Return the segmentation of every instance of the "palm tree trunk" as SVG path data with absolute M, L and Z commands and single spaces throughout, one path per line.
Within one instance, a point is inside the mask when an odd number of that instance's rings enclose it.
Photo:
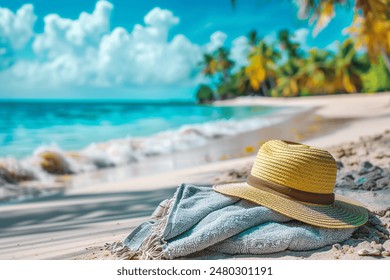
M 228 82 L 229 78 L 228 72 L 225 70 L 223 70 L 222 73 L 223 82 L 226 83 Z
M 272 78 L 269 79 L 270 88 L 271 90 L 275 88 L 276 86 L 275 80 Z
M 385 65 L 388 71 L 390 72 L 390 60 L 386 53 L 384 49 L 382 49 L 381 52 L 381 54 L 383 58 Z
M 269 91 L 266 85 L 265 81 L 263 81 L 261 85 L 261 86 L 264 96 L 269 96 Z

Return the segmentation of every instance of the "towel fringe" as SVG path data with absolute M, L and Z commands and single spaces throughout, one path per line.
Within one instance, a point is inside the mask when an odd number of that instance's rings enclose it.
M 112 254 L 123 260 L 131 259 L 133 256 L 134 255 L 128 247 L 124 245 L 125 244 L 121 241 L 115 241 L 115 242 L 111 244 L 107 243 L 105 245 L 105 249 L 111 252 L 111 254 Z
M 150 236 L 146 239 L 144 241 L 141 245 L 138 251 L 136 251 L 140 253 L 140 259 L 145 260 L 162 259 L 162 237 L 159 231 L 158 230 L 154 230 Z
M 117 241 L 111 244 L 106 244 L 106 249 L 119 258 L 123 260 L 159 260 L 166 259 L 163 249 L 163 245 L 167 243 L 164 239 L 162 235 L 165 228 L 167 224 L 169 215 L 170 215 L 173 202 L 176 200 L 177 190 L 174 195 L 171 199 L 164 201 L 158 206 L 164 208 L 157 216 L 153 215 L 156 213 L 157 209 L 155 211 L 152 216 L 156 223 L 153 227 L 150 236 L 143 241 L 137 251 L 133 251 L 124 244 L 123 241 Z

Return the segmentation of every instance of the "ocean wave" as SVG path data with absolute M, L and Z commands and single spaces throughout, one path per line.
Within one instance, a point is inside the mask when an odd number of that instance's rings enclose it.
M 141 161 L 146 158 L 188 150 L 207 145 L 210 140 L 232 136 L 245 132 L 255 130 L 278 123 L 284 120 L 285 116 L 279 114 L 265 117 L 258 117 L 241 120 L 223 120 L 207 122 L 202 124 L 190 125 L 184 125 L 178 129 L 165 131 L 148 137 L 139 137 L 119 139 L 114 139 L 106 142 L 92 143 L 83 149 L 76 151 L 65 151 L 56 145 L 42 146 L 36 148 L 32 155 L 23 159 L 19 160 L 12 158 L 4 158 L 0 159 L 0 186 L 16 184 L 23 181 L 39 181 L 49 185 L 56 183 L 56 175 L 64 175 L 75 174 L 93 171 L 103 168 L 110 167 L 121 166 Z

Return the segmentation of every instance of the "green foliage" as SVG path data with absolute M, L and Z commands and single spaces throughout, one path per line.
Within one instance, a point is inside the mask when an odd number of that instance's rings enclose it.
M 197 91 L 196 96 L 196 97 L 200 104 L 209 103 L 215 100 L 213 90 L 207 85 L 201 84 L 203 85 L 200 85 Z
M 388 72 L 384 62 L 383 59 L 379 59 L 378 63 L 374 64 L 372 64 L 367 73 L 363 74 L 362 77 L 363 83 L 364 85 L 363 90 L 366 92 L 377 92 L 386 91 L 390 90 L 390 73 Z
M 287 53 L 289 58 L 291 59 L 300 57 L 300 53 L 299 44 L 291 41 L 291 35 L 289 31 L 290 30 L 285 29 L 278 32 L 278 38 L 281 45 L 282 50 L 285 50 Z
M 233 84 L 229 81 L 221 83 L 218 87 L 217 90 L 218 95 L 222 100 L 231 98 L 235 97 L 234 91 L 235 91 Z
M 203 70 L 204 75 L 210 79 L 212 87 L 202 85 L 198 90 L 197 97 L 200 103 L 211 102 L 214 98 L 221 99 L 233 98 L 237 96 L 255 95 L 270 96 L 293 96 L 350 93 L 365 91 L 370 92 L 390 90 L 390 75 L 385 66 L 383 60 L 371 65 L 369 56 L 357 51 L 353 40 L 348 38 L 340 44 L 336 53 L 325 50 L 315 48 L 305 51 L 293 40 L 292 36 L 288 30 L 283 30 L 278 33 L 279 49 L 259 38 L 256 31 L 251 31 L 248 35 L 248 44 L 249 50 L 246 66 L 233 71 L 234 63 L 229 57 L 229 50 L 225 48 L 220 48 L 213 53 L 204 55 Z M 215 87 L 215 92 L 210 89 Z

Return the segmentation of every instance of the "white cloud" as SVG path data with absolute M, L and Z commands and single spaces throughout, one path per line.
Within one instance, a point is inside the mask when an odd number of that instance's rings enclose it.
M 336 53 L 338 51 L 340 44 L 341 43 L 337 40 L 329 44 L 325 47 L 326 50 Z
M 203 47 L 193 43 L 183 35 L 179 34 L 168 40 L 168 34 L 173 25 L 179 24 L 179 20 L 171 11 L 158 8 L 152 9 L 144 18 L 144 25 L 136 24 L 131 32 L 121 27 L 110 30 L 110 16 L 114 6 L 106 1 L 98 1 L 93 12 L 89 13 L 84 12 L 75 20 L 63 18 L 56 14 L 47 15 L 44 19 L 44 32 L 36 35 L 33 44 L 33 49 L 39 59 L 31 61 L 19 61 L 7 70 L 0 73 L 0 81 L 28 86 L 54 87 L 63 86 L 101 86 L 124 85 L 164 85 L 175 84 L 187 85 L 195 82 L 195 78 L 198 74 L 199 63 L 202 58 Z M 218 45 L 226 39 L 226 35 L 221 32 L 217 32 L 211 36 L 211 44 Z
M 240 36 L 233 40 L 230 54 L 230 58 L 235 62 L 234 70 L 236 70 L 242 67 L 247 65 L 248 61 L 247 62 L 247 57 L 249 53 L 249 46 L 247 37 L 243 36 Z
M 178 24 L 180 22 L 179 18 L 175 17 L 171 11 L 167 10 L 163 10 L 157 7 L 152 10 L 144 17 L 144 21 L 146 25 L 150 26 L 155 28 L 155 35 L 161 39 L 161 41 L 166 41 L 167 39 L 168 32 L 171 27 Z
M 272 45 L 275 44 L 278 40 L 277 34 L 274 30 L 274 32 L 272 32 L 266 35 L 264 38 L 265 43 L 270 44 L 268 45 Z
M 301 48 L 305 49 L 309 49 L 309 47 L 307 44 L 307 39 L 310 33 L 309 29 L 305 28 L 300 28 L 291 33 L 290 34 L 291 41 L 298 43 L 299 43 Z M 268 44 L 279 44 L 278 33 L 279 32 L 273 31 L 264 37 L 264 41 Z
M 162 40 L 162 35 L 157 31 L 163 28 L 159 22 L 154 22 L 155 25 L 145 26 L 137 25 L 131 33 L 122 28 L 115 28 L 113 32 L 102 39 L 99 50 L 97 67 L 99 76 L 98 82 L 103 85 L 118 84 L 170 84 L 182 82 L 187 82 L 194 77 L 194 71 L 200 61 L 202 53 L 200 47 L 192 43 L 184 35 L 176 35 L 169 43 L 166 39 Z M 160 13 L 164 13 L 163 9 Z
M 36 16 L 34 14 L 33 6 L 30 4 L 25 4 L 18 10 L 14 13 L 6 8 L 0 8 L 0 43 L 9 47 L 14 50 L 18 50 L 23 48 L 33 35 L 33 27 L 36 20 Z
M 217 31 L 213 33 L 210 38 L 210 42 L 205 46 L 205 50 L 207 53 L 211 53 L 223 46 L 226 40 L 227 36 L 226 34 L 220 31 Z
M 78 19 L 74 20 L 63 18 L 56 14 L 49 14 L 44 19 L 44 33 L 37 35 L 32 47 L 36 53 L 40 55 L 47 55 L 51 58 L 55 58 L 64 53 L 79 55 L 84 54 L 90 48 L 95 48 L 98 46 L 102 36 L 110 31 L 110 24 L 109 24 L 111 12 L 113 8 L 112 4 L 106 1 L 98 1 L 92 14 L 89 14 L 85 12 L 81 13 Z
M 29 4 L 24 5 L 18 10 L 15 13 L 8 9 L 0 7 L 0 71 L 9 68 L 14 64 L 15 60 L 14 53 L 24 48 L 29 41 L 33 35 L 33 28 L 36 18 L 35 14 L 34 16 L 33 6 Z
M 300 46 L 303 50 L 307 50 L 310 48 L 307 44 L 307 38 L 310 33 L 309 29 L 305 28 L 301 28 L 296 30 L 295 31 L 293 34 L 293 41 L 294 41 L 300 44 Z

